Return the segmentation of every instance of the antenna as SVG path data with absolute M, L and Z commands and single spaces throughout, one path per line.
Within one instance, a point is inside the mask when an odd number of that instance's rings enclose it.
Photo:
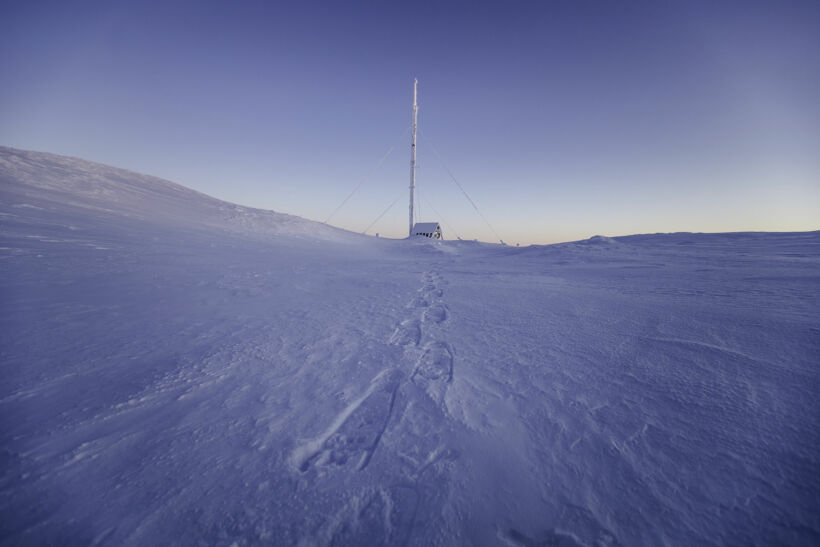
M 414 214 L 414 196 L 415 186 L 416 164 L 417 119 L 418 115 L 417 93 L 418 81 L 416 77 L 414 80 L 413 102 L 412 121 L 411 153 L 410 168 L 410 189 L 409 212 L 409 237 L 413 236 Z

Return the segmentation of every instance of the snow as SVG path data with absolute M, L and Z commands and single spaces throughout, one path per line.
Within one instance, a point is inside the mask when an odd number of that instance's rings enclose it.
M 0 272 L 2 279 L 0 419 L 0 544 L 5 545 L 59 544 L 142 545 L 364 545 L 604 545 L 817 544 L 820 539 L 820 434 L 817 399 L 820 353 L 820 233 L 654 234 L 517 248 L 472 242 L 367 238 L 293 216 L 230 205 L 165 181 L 76 159 L 0 147 Z

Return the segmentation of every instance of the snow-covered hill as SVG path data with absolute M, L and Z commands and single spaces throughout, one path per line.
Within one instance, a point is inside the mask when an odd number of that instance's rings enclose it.
M 820 385 L 820 234 L 657 234 L 518 248 L 466 242 L 394 241 L 362 237 L 291 216 L 233 206 L 161 180 L 78 160 L 3 148 L 0 152 L 2 313 L 0 319 L 0 545 L 126 545 L 461 545 L 816 545 L 820 539 L 820 434 L 817 392 Z
M 38 152 L 24 151 L 0 146 L 0 181 L 3 201 L 18 206 L 64 214 L 76 223 L 88 218 L 100 217 L 114 224 L 123 219 L 169 225 L 183 229 L 187 227 L 220 229 L 245 234 L 300 234 L 337 239 L 349 234 L 329 226 L 290 215 L 246 207 L 221 201 L 165 180 L 79 159 Z

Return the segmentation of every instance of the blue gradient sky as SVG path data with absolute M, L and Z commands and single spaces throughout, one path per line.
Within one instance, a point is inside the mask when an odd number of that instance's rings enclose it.
M 820 1 L 687 1 L 407 2 L 31 2 L 5 5 L 0 23 L 0 144 L 82 157 L 163 177 L 233 202 L 324 220 L 393 145 L 396 149 L 330 223 L 353 230 L 363 231 L 394 198 L 402 197 L 371 231 L 400 238 L 406 233 L 410 108 L 413 76 L 420 80 L 419 186 L 423 220 L 445 220 L 445 237 L 496 239 L 452 182 L 431 149 L 431 142 L 499 234 L 507 243 L 543 243 L 609 235 L 665 231 L 820 230 Z

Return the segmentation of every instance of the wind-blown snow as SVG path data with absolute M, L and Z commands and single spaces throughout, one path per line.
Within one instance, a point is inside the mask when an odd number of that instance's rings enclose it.
M 0 318 L 0 440 L 0 542 L 4 545 L 244 545 L 265 544 L 336 545 L 602 545 L 817 544 L 820 540 L 820 433 L 817 401 L 820 353 L 820 233 L 658 234 L 519 248 L 464 242 L 400 241 L 366 238 L 292 216 L 231 205 L 164 181 L 79 160 L 0 147 L 2 314 Z

